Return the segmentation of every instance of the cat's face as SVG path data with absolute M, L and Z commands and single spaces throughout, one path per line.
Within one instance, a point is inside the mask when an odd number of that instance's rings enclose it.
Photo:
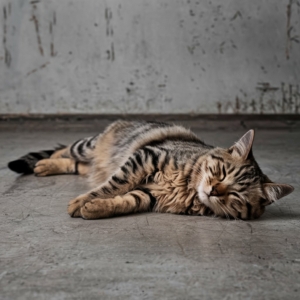
M 220 149 L 215 149 L 207 159 L 203 162 L 202 171 L 204 171 L 198 189 L 198 193 L 202 202 L 213 210 L 216 215 L 226 217 L 225 216 L 242 219 L 249 219 L 258 218 L 264 211 L 265 207 L 264 202 L 264 195 L 261 182 L 263 178 L 261 172 L 253 162 L 234 159 L 226 150 Z
M 265 206 L 290 193 L 293 191 L 293 187 L 289 185 L 272 183 L 261 171 L 252 154 L 251 149 L 254 137 L 254 131 L 250 130 L 233 146 L 228 149 L 215 148 L 208 153 L 206 158 L 202 163 L 197 185 L 197 189 L 200 200 L 214 212 L 218 216 L 235 218 L 240 219 L 254 219 L 260 217 L 265 210 Z

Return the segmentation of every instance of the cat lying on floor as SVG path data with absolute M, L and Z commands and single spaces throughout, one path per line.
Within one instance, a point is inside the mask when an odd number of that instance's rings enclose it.
M 294 191 L 291 185 L 273 183 L 267 176 L 263 174 L 252 154 L 252 145 L 254 137 L 254 131 L 250 130 L 241 139 L 228 149 L 219 148 L 208 145 L 202 141 L 191 131 L 180 126 L 156 122 L 139 122 L 117 121 L 106 128 L 104 132 L 98 135 L 79 140 L 68 146 L 63 146 L 55 150 L 42 151 L 37 153 L 31 153 L 7 164 L 10 169 L 19 173 L 34 173 L 38 176 L 44 176 L 62 174 L 78 174 L 87 175 L 94 188 L 87 193 L 79 196 L 69 202 L 68 213 L 73 217 L 81 217 L 85 219 L 94 219 L 111 217 L 119 215 L 149 211 L 168 213 L 198 215 L 211 215 L 241 219 L 255 219 L 262 215 L 267 205 Z

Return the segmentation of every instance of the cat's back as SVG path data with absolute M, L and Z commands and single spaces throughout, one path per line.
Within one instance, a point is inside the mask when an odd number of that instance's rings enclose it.
M 188 129 L 183 127 L 183 126 L 161 122 L 140 122 L 136 121 L 132 122 L 124 121 L 116 121 L 109 127 L 105 133 L 105 135 L 113 137 L 112 138 L 111 152 L 113 157 L 120 154 L 120 151 L 129 155 L 137 150 L 146 146 L 157 147 L 161 147 L 170 151 L 189 150 L 193 149 L 195 147 L 206 146 L 195 134 Z
M 163 122 L 127 121 L 119 120 L 107 127 L 97 142 L 95 152 L 93 173 L 92 177 L 97 178 L 97 182 L 104 180 L 110 175 L 119 167 L 125 163 L 129 156 L 139 149 L 146 147 L 150 147 L 159 149 L 163 149 L 171 156 L 176 156 L 179 160 L 183 161 L 193 153 L 199 151 L 199 149 L 208 147 L 193 133 L 189 130 L 179 125 L 165 123 Z

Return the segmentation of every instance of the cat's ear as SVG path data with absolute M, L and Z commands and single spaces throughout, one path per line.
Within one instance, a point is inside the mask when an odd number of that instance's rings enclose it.
M 254 131 L 255 130 L 251 129 L 239 139 L 239 141 L 235 143 L 232 147 L 229 148 L 229 152 L 231 153 L 233 157 L 241 158 L 245 160 L 251 157 L 252 155 L 252 146 L 254 139 Z
M 286 184 L 268 183 L 264 183 L 263 186 L 263 191 L 265 195 L 266 202 L 265 205 L 268 205 L 281 198 L 293 192 L 294 188 L 290 185 Z

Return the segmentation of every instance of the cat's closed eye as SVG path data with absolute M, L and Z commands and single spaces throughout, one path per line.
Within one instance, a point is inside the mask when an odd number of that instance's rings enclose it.
M 225 166 L 223 165 L 221 174 L 221 178 L 218 180 L 221 182 L 225 180 L 223 179 L 225 179 L 227 174 L 226 173 Z
M 236 197 L 239 198 L 239 197 L 238 193 L 234 192 L 229 192 L 228 195 L 231 195 Z

